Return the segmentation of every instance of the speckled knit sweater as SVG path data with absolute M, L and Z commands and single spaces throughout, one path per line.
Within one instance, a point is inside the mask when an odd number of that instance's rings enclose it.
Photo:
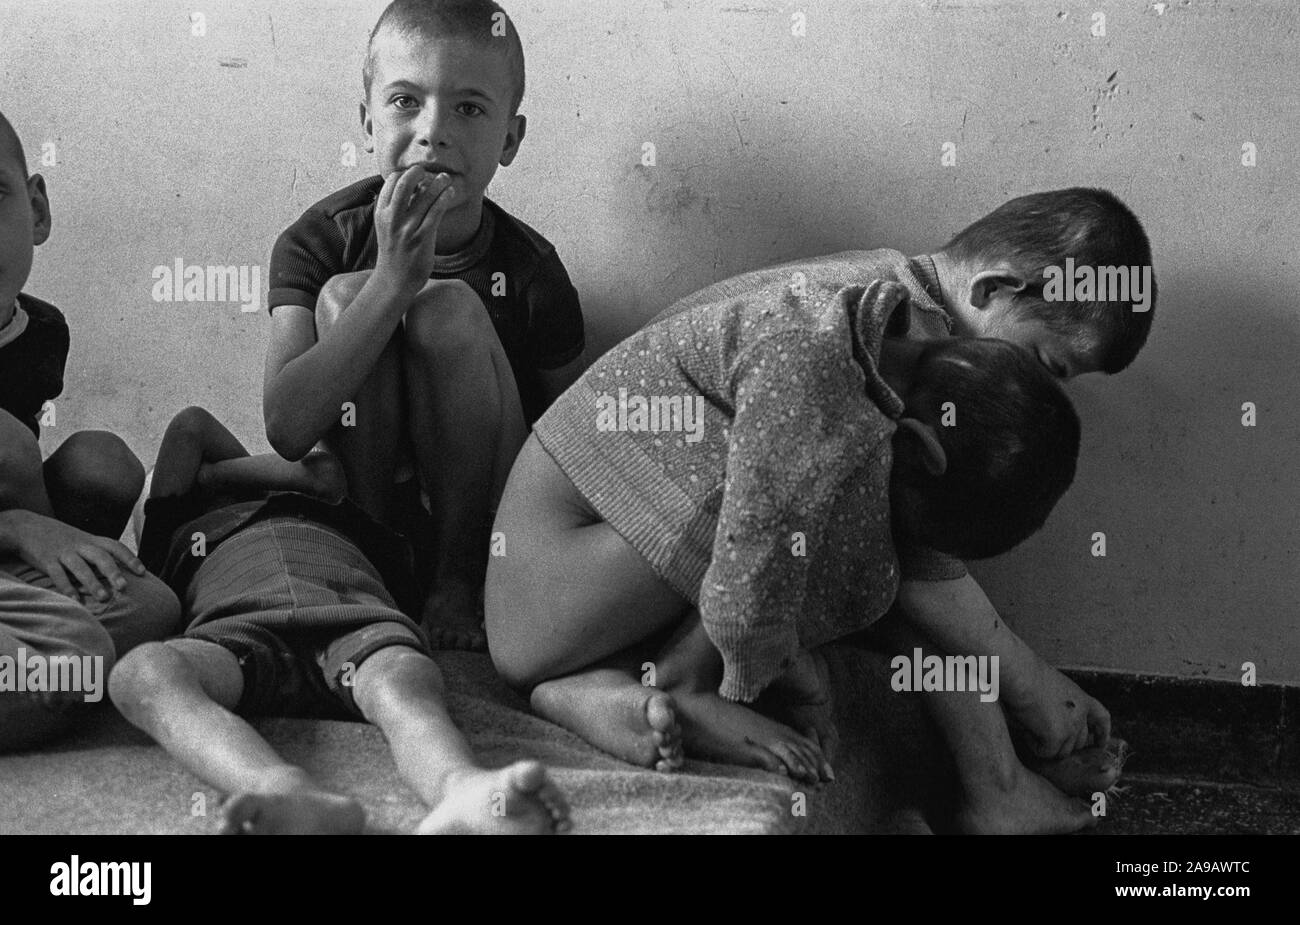
M 946 317 L 936 302 L 933 267 L 894 251 L 871 251 L 764 270 L 715 285 L 674 305 L 600 359 L 534 425 L 538 440 L 603 518 L 636 549 L 671 587 L 698 606 L 706 632 L 723 656 L 724 676 L 718 693 L 729 700 L 752 701 L 791 665 L 800 647 L 811 647 L 860 629 L 883 615 L 895 597 L 900 573 L 890 531 L 889 484 L 892 435 L 903 404 L 876 371 L 882 339 L 920 321 L 946 329 Z M 812 276 L 792 277 L 800 268 L 813 269 Z

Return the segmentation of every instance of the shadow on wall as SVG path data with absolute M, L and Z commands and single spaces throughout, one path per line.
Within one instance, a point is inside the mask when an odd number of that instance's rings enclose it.
M 1300 379 L 1279 369 L 1278 358 L 1300 356 L 1300 333 L 1293 321 L 1290 292 L 1262 287 L 1257 279 L 1233 279 L 1236 266 L 1160 279 L 1161 295 L 1151 339 L 1133 367 L 1116 377 L 1089 376 L 1068 386 L 1085 426 L 1077 481 L 1040 534 L 1002 558 L 977 565 L 972 571 L 1011 624 L 1044 657 L 1074 666 L 1135 667 L 1155 673 L 1240 680 L 1242 662 L 1256 663 L 1260 680 L 1293 683 L 1298 675 L 1294 611 L 1279 614 L 1276 601 L 1300 599 L 1296 554 L 1300 547 L 1300 486 L 1295 477 L 1294 455 L 1281 448 L 1300 446 Z M 1105 533 L 1105 557 L 1094 555 L 1096 533 Z M 1246 401 L 1254 404 L 1255 426 L 1244 426 Z

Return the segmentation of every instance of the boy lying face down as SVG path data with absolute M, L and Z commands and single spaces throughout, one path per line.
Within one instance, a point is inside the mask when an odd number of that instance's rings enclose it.
M 512 471 L 495 524 L 506 548 L 490 562 L 486 598 L 489 647 L 505 679 L 532 692 L 533 709 L 623 759 L 668 771 L 686 755 L 768 768 L 811 782 L 833 776 L 818 742 L 747 707 L 774 684 L 806 674 L 805 651 L 872 624 L 892 603 L 911 545 L 965 558 L 1003 553 L 1037 530 L 1073 478 L 1080 428 L 1070 401 L 1030 353 L 1002 340 L 906 341 L 908 288 L 895 281 L 808 294 L 778 282 L 740 298 L 724 298 L 663 317 L 608 352 L 542 417 Z M 677 396 L 704 421 L 688 431 L 670 410 Z M 607 411 L 611 394 L 625 408 L 611 425 Z M 656 667 L 653 687 L 641 683 L 646 658 Z
M 345 488 L 341 467 L 329 453 L 314 453 L 294 464 L 273 455 L 252 457 L 226 429 L 204 410 L 191 407 L 174 418 L 160 448 L 141 538 L 141 555 L 171 584 L 181 598 L 188 627 L 180 638 L 140 646 L 119 662 L 109 679 L 109 693 L 120 711 L 196 775 L 231 796 L 223 814 L 226 833 L 359 833 L 365 824 L 362 806 L 350 797 L 324 789 L 301 768 L 286 763 L 242 717 L 252 715 L 355 716 L 373 723 L 384 731 L 401 774 L 431 810 L 418 829 L 422 833 L 548 833 L 568 828 L 567 806 L 540 763 L 522 760 L 498 771 L 481 767 L 445 709 L 443 680 L 420 629 L 399 607 L 418 608 L 406 544 L 342 498 Z

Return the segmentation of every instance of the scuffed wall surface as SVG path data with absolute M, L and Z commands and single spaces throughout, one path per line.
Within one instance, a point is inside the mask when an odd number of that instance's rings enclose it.
M 1069 184 L 1106 185 L 1143 217 L 1156 249 L 1161 298 L 1152 341 L 1133 369 L 1113 378 L 1088 377 L 1069 386 L 1086 425 L 1078 482 L 1040 536 L 976 573 L 1015 628 L 1048 659 L 1064 664 L 1231 678 L 1253 660 L 1262 680 L 1300 683 L 1300 498 L 1294 457 L 1300 442 L 1300 270 L 1297 266 L 1300 12 L 1289 3 L 903 3 L 625 2 L 559 0 L 507 4 L 522 33 L 528 58 L 528 135 L 517 163 L 499 173 L 491 194 L 557 244 L 586 303 L 592 358 L 677 296 L 736 271 L 802 254 L 881 245 L 922 252 L 1010 195 Z M 152 269 L 186 263 L 262 266 L 279 231 L 319 197 L 371 172 L 357 120 L 363 40 L 384 3 L 6 2 L 0 3 L 0 102 L 48 182 L 56 221 L 27 289 L 62 306 L 74 330 L 69 379 L 46 450 L 78 427 L 109 426 L 151 460 L 166 420 L 187 403 L 209 406 L 255 448 L 265 448 L 260 421 L 261 363 L 269 320 L 228 304 L 155 303 Z M 1257 403 L 1258 427 L 1241 426 L 1244 401 Z M 1089 555 L 1096 531 L 1107 534 L 1107 557 Z M 791 36 L 793 13 L 806 13 L 807 36 Z M 191 35 L 191 12 L 205 13 L 206 36 Z M 940 166 L 943 143 L 956 144 L 956 166 Z M 657 166 L 640 166 L 643 143 L 655 144 Z M 1242 166 L 1243 143 L 1257 146 L 1257 165 Z M 1106 13 L 1106 36 L 1091 35 L 1096 11 Z M 358 148 L 357 166 L 340 164 L 346 143 Z M 53 142 L 54 166 L 41 165 L 42 144 Z

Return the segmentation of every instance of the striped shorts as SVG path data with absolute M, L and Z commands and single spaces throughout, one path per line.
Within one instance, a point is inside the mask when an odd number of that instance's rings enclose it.
M 352 695 L 352 680 L 365 659 L 381 649 L 398 644 L 428 654 L 428 645 L 419 627 L 400 611 L 375 568 L 349 539 L 329 527 L 297 517 L 276 517 L 254 522 L 222 542 L 205 560 L 188 586 L 185 605 L 191 621 L 184 637 L 217 643 L 239 658 L 245 686 L 236 712 L 246 715 L 326 716 L 336 714 L 340 706 L 350 714 L 360 715 Z

